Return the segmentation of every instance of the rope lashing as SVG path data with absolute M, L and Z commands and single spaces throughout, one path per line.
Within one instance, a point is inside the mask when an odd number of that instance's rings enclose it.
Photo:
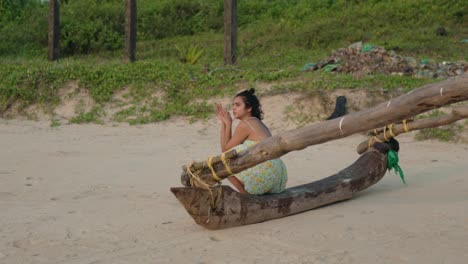
M 388 131 L 391 137 L 396 137 L 396 136 L 393 131 L 394 124 L 390 124 L 390 125 L 385 126 L 383 130 L 383 134 L 385 141 L 389 141 L 391 139 L 387 138 L 386 132 L 388 128 Z
M 213 157 L 209 157 L 207 161 L 207 164 L 212 173 L 214 179 L 219 182 L 219 181 L 223 180 L 222 179 L 218 177 L 213 167 L 212 162 Z
M 387 137 L 387 130 L 388 128 L 388 132 L 392 138 L 396 137 L 396 135 L 393 130 L 395 126 L 395 124 L 391 124 L 383 127 L 383 136 L 385 141 L 389 141 L 391 139 Z M 376 129 L 373 130 L 374 136 L 370 137 L 368 143 L 368 148 L 372 148 L 370 147 L 376 142 L 384 143 L 378 137 L 379 131 Z M 403 125 L 403 129 L 405 132 L 409 132 L 410 130 L 407 123 L 407 121 L 406 119 L 402 121 Z
M 407 120 L 406 119 L 402 121 L 403 125 L 404 132 L 409 132 L 410 130 L 407 123 Z
M 190 181 L 191 186 L 194 187 L 194 183 L 195 181 L 199 184 L 201 188 L 208 190 L 208 191 L 210 195 L 211 204 L 211 208 L 216 208 L 216 200 L 213 193 L 212 188 L 216 187 L 216 185 L 219 185 L 219 181 L 218 183 L 214 185 L 210 185 L 205 182 L 197 175 L 199 173 L 196 173 L 192 172 L 191 168 L 194 162 L 192 161 L 186 168 L 187 174 L 189 175 Z M 218 188 L 218 197 L 220 197 L 221 196 L 222 188 Z
M 403 183 L 406 185 L 406 180 L 405 182 L 404 174 L 401 168 L 398 163 L 399 161 L 398 154 L 396 151 L 392 150 L 390 150 L 387 154 L 387 168 L 389 171 L 394 170 L 397 175 L 398 173 Z
M 370 149 L 375 142 L 377 142 L 384 143 L 376 136 L 374 136 L 370 138 L 368 144 L 368 148 Z M 371 141 L 374 140 L 374 142 Z
M 386 132 L 386 130 L 387 126 L 384 126 L 383 133 L 384 139 L 385 141 L 389 141 L 389 139 L 387 139 Z
M 222 153 L 221 158 L 221 160 L 225 167 L 227 172 L 231 175 L 233 174 L 230 168 L 227 160 L 226 159 L 226 153 Z
M 392 137 L 396 137 L 396 136 L 393 132 L 394 124 L 389 124 L 391 125 L 388 125 L 389 132 Z

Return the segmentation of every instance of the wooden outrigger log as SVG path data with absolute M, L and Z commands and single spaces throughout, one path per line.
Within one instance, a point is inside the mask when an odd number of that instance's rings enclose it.
M 374 136 L 375 141 L 362 142 L 358 148 L 359 153 L 366 151 L 357 161 L 347 168 L 334 175 L 315 182 L 290 188 L 279 194 L 269 194 L 258 196 L 238 193 L 228 186 L 216 186 L 217 181 L 213 175 L 215 171 L 217 179 L 222 179 L 268 160 L 277 158 L 291 151 L 298 150 L 311 146 L 402 121 L 423 112 L 454 103 L 468 100 L 468 73 L 439 83 L 427 85 L 371 108 L 362 110 L 339 118 L 284 132 L 276 136 L 268 138 L 251 148 L 239 153 L 232 151 L 226 153 L 224 163 L 220 156 L 214 157 L 209 165 L 206 161 L 196 162 L 182 168 L 181 183 L 188 187 L 175 187 L 170 189 L 187 211 L 197 223 L 209 229 L 218 229 L 256 223 L 291 215 L 339 201 L 351 198 L 353 194 L 365 189 L 379 181 L 385 174 L 387 167 L 387 154 L 388 148 L 386 144 L 376 142 L 381 141 L 382 133 Z M 466 105 L 455 109 L 448 117 L 434 118 L 427 121 L 418 121 L 411 124 L 411 130 L 448 124 L 467 117 L 468 111 Z M 384 139 L 388 139 L 409 130 L 405 122 L 401 125 L 390 126 L 395 128 L 388 134 L 383 134 Z
M 352 198 L 354 194 L 367 188 L 379 181 L 385 174 L 387 167 L 387 155 L 388 149 L 387 145 L 377 143 L 376 147 L 363 154 L 358 160 L 348 167 L 336 174 L 318 181 L 290 188 L 279 194 L 254 195 L 242 194 L 227 186 L 218 186 L 212 189 L 213 198 L 208 190 L 195 187 L 171 187 L 172 192 L 182 204 L 196 223 L 208 229 L 220 229 L 262 222 L 295 214 L 336 202 Z

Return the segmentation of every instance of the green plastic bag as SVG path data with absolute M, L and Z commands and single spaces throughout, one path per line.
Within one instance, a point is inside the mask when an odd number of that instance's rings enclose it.
M 365 44 L 362 48 L 362 50 L 360 51 L 364 52 L 368 52 L 372 50 L 373 48 L 374 47 L 370 44 Z
M 336 64 L 329 64 L 325 66 L 324 65 L 323 70 L 326 72 L 330 72 L 337 68 L 339 66 Z

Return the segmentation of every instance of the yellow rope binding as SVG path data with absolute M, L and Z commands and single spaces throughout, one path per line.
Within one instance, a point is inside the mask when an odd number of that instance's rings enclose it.
M 216 173 L 212 165 L 212 158 L 214 157 L 209 157 L 207 161 L 207 164 L 211 171 L 213 175 L 213 177 L 216 181 L 220 181 L 223 180 L 219 178 Z
M 226 159 L 226 153 L 222 153 L 221 158 L 221 160 L 225 167 L 227 172 L 231 175 L 233 175 L 233 174 L 230 168 L 227 160 Z
M 212 189 L 213 188 L 216 186 L 214 185 L 211 186 L 205 182 L 201 179 L 199 177 L 197 174 L 192 172 L 191 170 L 191 166 L 192 166 L 194 162 L 192 161 L 187 167 L 187 172 L 189 176 L 191 186 L 194 187 L 193 182 L 196 181 L 199 183 L 201 188 L 208 190 L 211 199 L 211 208 L 216 208 L 216 202 Z M 221 197 L 222 189 L 223 188 L 219 187 L 218 192 L 218 197 Z M 209 164 L 212 162 L 209 158 L 210 162 Z
M 410 131 L 407 123 L 406 119 L 402 121 L 403 125 L 403 128 L 405 132 L 409 132 Z
M 189 176 L 191 187 L 194 187 L 194 181 L 198 182 L 200 184 L 202 188 L 209 189 L 211 186 L 206 183 L 201 179 L 199 177 L 197 174 L 197 173 L 192 172 L 191 168 L 194 162 L 193 161 L 188 165 L 186 170 Z
M 392 137 L 396 137 L 396 136 L 393 132 L 393 130 L 394 124 L 389 124 L 391 125 L 388 125 L 389 132 Z
M 374 136 L 370 138 L 368 144 L 368 149 L 370 149 L 375 142 L 377 142 L 384 143 L 376 136 Z M 373 144 L 372 141 L 372 140 L 374 140 Z
M 386 128 L 388 127 L 384 126 L 383 133 L 385 141 L 389 141 L 389 139 L 387 139 L 386 132 Z

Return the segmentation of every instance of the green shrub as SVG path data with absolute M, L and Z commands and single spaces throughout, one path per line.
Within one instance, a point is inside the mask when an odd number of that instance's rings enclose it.
M 195 64 L 200 58 L 204 53 L 204 50 L 200 48 L 196 45 L 190 45 L 188 48 L 182 47 L 175 45 L 175 47 L 179 54 L 179 60 L 184 63 Z
M 464 56 L 462 52 L 453 52 L 465 48 L 460 39 L 467 34 L 468 25 L 466 21 L 467 8 L 463 1 L 407 0 L 379 0 L 367 1 L 321 0 L 314 1 L 306 0 L 246 0 L 238 2 L 238 14 L 239 38 L 250 31 L 254 33 L 250 42 L 260 49 L 267 48 L 272 45 L 286 48 L 315 49 L 334 49 L 361 40 L 369 42 L 409 54 L 424 54 L 434 57 L 442 56 L 446 59 Z M 124 4 L 122 0 L 77 0 L 63 3 L 61 7 L 62 33 L 62 54 L 67 55 L 95 53 L 105 51 L 118 51 L 124 46 Z M 137 5 L 137 34 L 139 41 L 155 40 L 177 36 L 190 36 L 204 32 L 223 33 L 224 2 L 217 0 L 138 0 Z M 47 46 L 47 28 L 48 6 L 33 0 L 0 0 L 0 56 L 20 54 L 33 55 L 44 54 Z M 448 37 L 437 37 L 434 31 L 439 25 L 448 29 Z
M 123 47 L 124 23 L 124 10 L 122 1 L 112 0 L 103 1 L 101 0 L 82 0 L 78 1 L 72 1 L 62 7 L 61 33 L 61 51 L 63 55 L 86 54 L 92 52 L 117 50 Z

